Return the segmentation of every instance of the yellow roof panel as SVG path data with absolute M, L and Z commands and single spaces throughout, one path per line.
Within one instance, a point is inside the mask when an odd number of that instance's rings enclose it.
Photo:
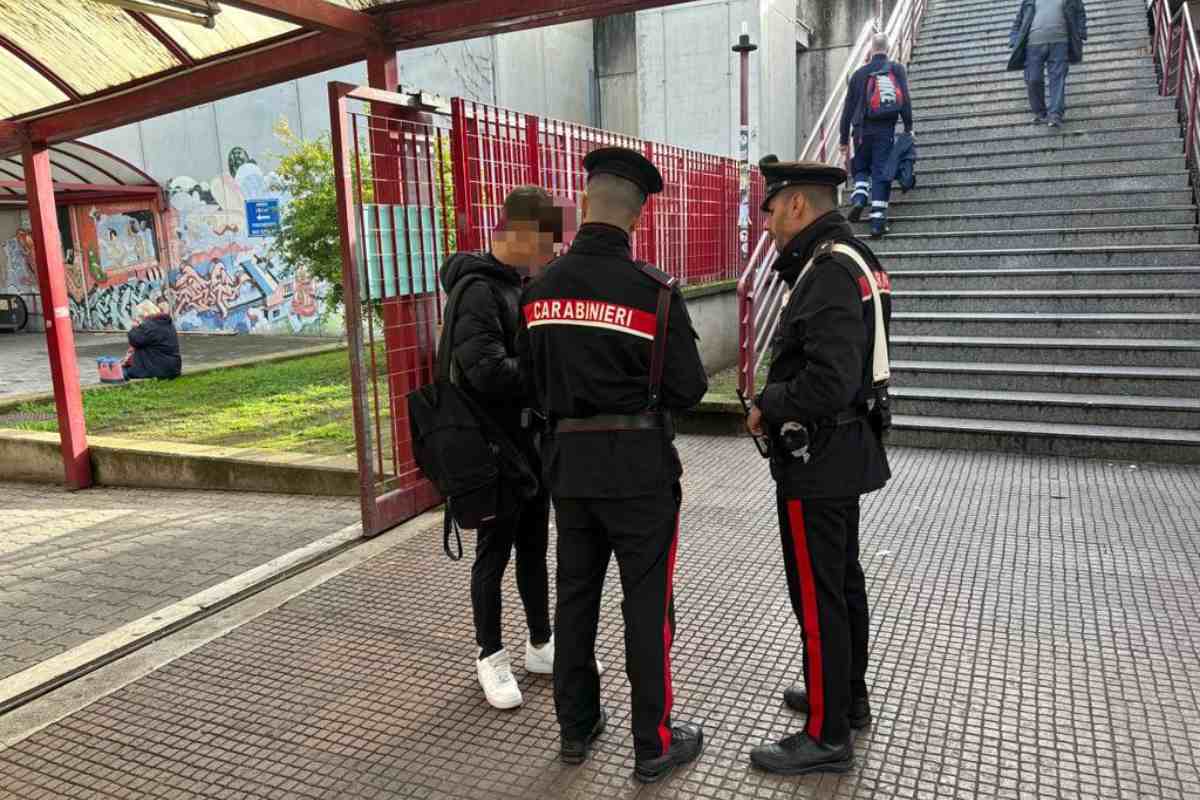
M 6 118 L 66 101 L 68 97 L 59 89 L 35 70 L 7 50 L 0 48 L 0 118 Z
M 210 29 L 197 25 L 156 16 L 154 20 L 168 35 L 181 45 L 188 54 L 197 59 L 220 55 L 230 50 L 254 44 L 270 38 L 298 30 L 297 26 L 262 15 L 223 5 L 219 14 L 215 15 L 215 29 Z
M 171 68 L 179 64 L 166 47 L 122 9 L 90 0 L 0 0 L 0 29 L 8 40 L 53 72 L 64 82 L 80 94 L 87 95 Z

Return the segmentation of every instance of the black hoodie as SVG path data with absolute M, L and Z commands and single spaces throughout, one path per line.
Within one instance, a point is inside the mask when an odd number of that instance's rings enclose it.
M 458 253 L 449 258 L 442 270 L 441 283 L 448 295 L 466 275 L 478 274 L 485 278 L 472 284 L 461 299 L 456 320 L 446 320 L 445 325 L 453 324 L 453 377 L 518 443 L 530 437 L 522 432 L 520 423 L 521 411 L 528 406 L 515 347 L 519 302 L 523 279 L 516 270 L 502 263 L 490 254 Z
M 146 318 L 127 333 L 129 345 L 134 348 L 131 364 L 126 370 L 126 377 L 131 378 L 177 378 L 181 373 L 181 354 L 178 338 L 170 315 L 164 314 Z

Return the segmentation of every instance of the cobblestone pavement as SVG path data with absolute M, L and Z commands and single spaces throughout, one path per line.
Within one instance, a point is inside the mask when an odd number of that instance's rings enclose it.
M 74 493 L 53 486 L 0 482 L 0 679 L 332 533 L 358 520 L 358 505 L 353 499 L 160 490 L 96 489 Z
M 184 335 L 180 336 L 184 371 L 205 364 L 281 353 L 335 342 L 336 340 L 308 337 L 244 335 Z M 0 334 L 0 397 L 6 394 L 20 394 L 52 391 L 46 339 L 43 333 Z M 123 356 L 128 346 L 125 333 L 109 334 L 75 333 L 76 351 L 81 382 L 86 385 L 99 383 L 95 360 L 99 356 Z
M 1192 800 L 1200 795 L 1200 470 L 957 452 L 896 451 L 896 480 L 865 503 L 863 552 L 873 604 L 871 669 L 876 725 L 859 737 L 857 766 L 849 775 L 782 779 L 754 772 L 746 760 L 752 744 L 796 730 L 803 722 L 783 707 L 778 692 L 801 672 L 800 637 L 786 595 L 772 494 L 764 465 L 743 440 L 682 437 L 688 475 L 677 584 L 679 632 L 674 654 L 677 719 L 704 721 L 709 741 L 701 760 L 657 787 L 639 788 L 630 779 L 632 755 L 618 583 L 610 573 L 599 640 L 610 726 L 587 765 L 571 769 L 558 764 L 551 683 L 517 671 L 527 703 L 516 713 L 490 711 L 475 684 L 466 565 L 442 558 L 438 530 L 408 541 L 0 753 L 0 796 L 7 798 L 653 798 L 996 798 Z M 505 631 L 510 648 L 518 648 L 525 633 L 510 582 Z

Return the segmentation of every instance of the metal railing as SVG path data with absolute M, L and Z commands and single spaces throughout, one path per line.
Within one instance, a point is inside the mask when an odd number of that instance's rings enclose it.
M 1159 89 L 1162 96 L 1174 96 L 1183 130 L 1185 161 L 1191 180 L 1194 198 L 1200 203 L 1200 170 L 1196 156 L 1197 140 L 1200 136 L 1197 126 L 1197 96 L 1200 85 L 1200 54 L 1197 47 L 1195 28 L 1190 13 L 1189 5 L 1185 2 L 1172 17 L 1169 0 L 1149 0 L 1149 10 L 1153 24 L 1152 51 L 1160 83 Z
M 748 396 L 754 395 L 757 375 L 779 321 L 785 287 L 772 266 L 777 258 L 776 249 L 764 231 L 738 284 L 739 343 L 738 388 Z M 841 113 L 848 87 L 849 76 L 868 60 L 872 36 L 877 32 L 877 22 L 873 20 L 864 25 L 847 59 L 846 66 L 834 82 L 834 89 L 817 119 L 814 129 L 800 154 L 799 159 L 834 163 L 829 156 L 837 150 L 832 138 L 839 134 Z M 891 42 L 893 60 L 906 64 L 911 57 L 928 0 L 899 0 L 884 28 Z

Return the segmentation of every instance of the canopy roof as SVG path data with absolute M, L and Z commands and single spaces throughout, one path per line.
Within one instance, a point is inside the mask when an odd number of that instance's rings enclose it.
M 369 49 L 395 50 L 672 4 L 683 0 L 311 0 L 0 0 L 0 121 L 0 153 L 14 151 L 24 139 L 61 141 L 364 59 Z M 175 18 L 194 13 L 211 19 L 212 28 Z
M 120 158 L 93 145 L 80 142 L 66 142 L 50 146 L 49 155 L 54 191 L 60 201 L 72 201 L 108 199 L 143 196 L 152 197 L 161 194 L 160 186 L 149 175 Z M 0 160 L 0 205 L 23 205 L 27 202 L 21 157 L 15 156 Z

